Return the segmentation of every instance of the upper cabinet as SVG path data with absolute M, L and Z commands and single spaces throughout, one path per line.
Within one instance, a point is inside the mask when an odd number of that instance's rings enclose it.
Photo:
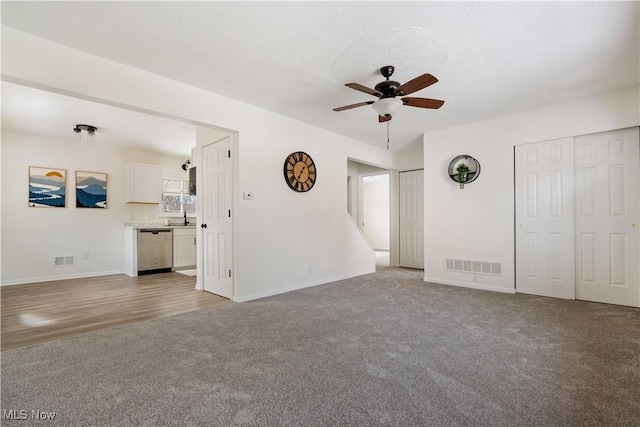
M 158 204 L 162 203 L 163 189 L 163 170 L 160 166 L 138 163 L 127 163 L 126 168 L 126 202 L 131 203 L 147 203 Z

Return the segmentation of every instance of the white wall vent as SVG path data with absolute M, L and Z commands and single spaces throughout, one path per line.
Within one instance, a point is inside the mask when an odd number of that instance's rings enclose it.
M 445 270 L 469 273 L 474 274 L 484 274 L 501 276 L 503 270 L 501 262 L 495 262 L 472 260 L 467 260 L 451 258 L 445 258 L 444 267 Z
M 75 264 L 75 256 L 71 255 L 72 256 L 58 256 L 54 257 L 54 267 L 74 266 Z

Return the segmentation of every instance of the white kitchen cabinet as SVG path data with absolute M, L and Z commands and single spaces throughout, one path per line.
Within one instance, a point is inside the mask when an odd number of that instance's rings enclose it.
M 195 228 L 174 228 L 173 233 L 173 268 L 178 269 L 188 267 L 192 267 L 196 265 L 196 232 Z
M 160 166 L 140 163 L 128 163 L 126 169 L 126 177 L 125 181 L 127 186 L 126 191 L 126 202 L 131 203 L 151 203 L 158 204 L 162 203 L 163 170 Z

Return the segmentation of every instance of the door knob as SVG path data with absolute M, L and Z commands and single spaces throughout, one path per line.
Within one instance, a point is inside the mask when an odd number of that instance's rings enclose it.
M 201 224 L 201 228 L 207 228 L 207 224 L 203 224 L 205 223 Z

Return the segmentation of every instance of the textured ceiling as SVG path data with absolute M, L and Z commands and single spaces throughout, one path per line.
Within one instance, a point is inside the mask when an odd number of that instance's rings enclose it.
M 383 65 L 397 66 L 393 79 L 402 83 L 422 73 L 433 73 L 440 82 L 411 96 L 441 98 L 447 102 L 439 111 L 401 107 L 391 122 L 390 132 L 393 150 L 417 139 L 422 133 L 640 84 L 639 2 L 147 2 L 2 2 L 2 24 L 96 55 L 101 56 L 289 116 L 380 147 L 386 144 L 386 125 L 378 123 L 375 111 L 368 106 L 336 113 L 331 108 L 376 98 L 345 87 L 344 83 L 357 82 L 371 87 L 383 79 L 376 72 Z

